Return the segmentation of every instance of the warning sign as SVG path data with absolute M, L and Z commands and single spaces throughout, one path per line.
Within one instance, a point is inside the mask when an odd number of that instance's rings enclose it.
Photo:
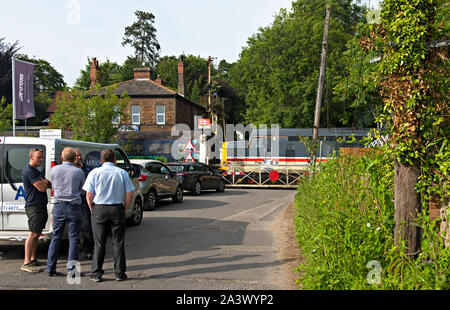
M 188 163 L 193 162 L 195 162 L 195 159 L 193 157 L 191 152 L 189 152 L 188 155 L 184 161 L 184 162 Z
M 187 153 L 196 152 L 197 152 L 197 151 L 194 146 L 191 140 L 189 140 L 187 144 L 185 146 L 183 150 L 183 152 Z

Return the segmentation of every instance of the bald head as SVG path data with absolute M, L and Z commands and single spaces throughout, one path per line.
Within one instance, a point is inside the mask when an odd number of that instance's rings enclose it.
M 74 162 L 76 159 L 76 153 L 74 149 L 69 147 L 66 147 L 62 152 L 62 160 L 65 162 L 75 163 Z

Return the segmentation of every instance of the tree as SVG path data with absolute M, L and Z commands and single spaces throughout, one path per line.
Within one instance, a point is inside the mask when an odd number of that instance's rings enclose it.
M 120 77 L 121 81 L 125 81 L 130 80 L 134 78 L 134 68 L 137 68 L 141 66 L 141 65 L 139 61 L 136 57 L 132 57 L 128 56 L 124 63 L 122 65 L 119 70 L 120 73 Z
M 71 132 L 73 135 L 72 139 L 102 143 L 111 143 L 117 140 L 117 135 L 119 131 L 119 125 L 117 121 L 124 122 L 128 119 L 128 115 L 125 110 L 129 102 L 129 98 L 125 92 L 119 97 L 114 94 L 114 87 L 107 87 L 104 95 L 100 95 L 97 88 L 96 94 L 78 91 L 74 91 L 64 94 L 61 99 L 57 101 L 58 108 L 51 118 L 51 127 L 61 129 L 65 132 Z
M 404 241 L 406 254 L 411 256 L 419 253 L 421 233 L 418 227 L 417 218 L 422 206 L 426 206 L 433 196 L 448 202 L 448 172 L 450 151 L 448 146 L 449 128 L 448 114 L 449 90 L 448 48 L 433 46 L 432 42 L 448 38 L 448 8 L 444 1 L 425 0 L 419 1 L 395 0 L 384 0 L 382 4 L 381 25 L 373 29 L 374 36 L 371 41 L 381 40 L 383 44 L 383 60 L 379 70 L 384 79 L 380 82 L 385 114 L 380 118 L 390 123 L 390 131 L 391 146 L 388 151 L 396 159 L 395 188 L 395 242 L 400 247 Z M 447 32 L 441 30 L 446 28 Z
M 141 67 L 144 63 L 148 63 L 151 67 L 154 67 L 159 57 L 160 46 L 156 37 L 156 29 L 154 26 L 154 22 L 155 16 L 151 13 L 137 10 L 135 14 L 138 20 L 131 25 L 126 27 L 123 39 L 122 46 L 130 45 L 134 48 L 136 57 L 140 60 Z
M 48 117 L 47 109 L 57 91 L 64 91 L 68 89 L 67 85 L 64 80 L 62 75 L 47 61 L 42 59 L 31 58 L 24 54 L 18 54 L 17 57 L 22 60 L 36 64 L 34 68 L 34 98 L 36 117 L 27 120 L 27 125 L 39 125 L 42 121 Z M 19 121 L 20 123 L 24 121 Z
M 0 104 L 0 132 L 3 132 L 10 129 L 12 126 L 12 104 L 6 104 L 6 99 L 5 97 L 1 97 Z
M 216 102 L 220 105 L 216 109 L 222 116 L 222 98 L 224 101 L 226 123 L 232 123 L 236 124 L 242 121 L 242 113 L 244 104 L 237 92 L 231 85 L 231 79 L 229 73 L 230 69 L 233 65 L 222 59 L 216 67 L 211 65 L 211 77 L 212 81 L 211 90 L 218 95 L 212 99 L 212 105 Z M 183 55 L 183 60 L 185 68 L 185 97 L 192 101 L 204 106 L 206 106 L 208 90 L 208 69 L 206 59 L 199 56 L 187 55 Z M 163 80 L 163 85 L 177 92 L 178 83 L 177 66 L 179 58 L 175 56 L 165 56 L 160 59 L 156 68 L 156 73 Z
M 292 11 L 281 10 L 271 25 L 264 28 L 259 28 L 259 32 L 250 37 L 242 51 L 239 60 L 230 69 L 232 87 L 236 89 L 241 97 L 245 99 L 246 107 L 245 118 L 248 123 L 261 124 L 278 124 L 282 127 L 312 127 L 318 79 L 323 31 L 324 16 L 327 0 L 297 0 L 292 3 Z M 326 89 L 329 93 L 324 99 L 328 103 L 330 117 L 321 117 L 322 123 L 329 119 L 329 126 L 337 126 L 342 124 L 338 116 L 341 112 L 340 106 L 333 101 L 333 89 L 337 83 L 336 78 L 345 67 L 345 59 L 341 56 L 347 48 L 346 44 L 352 39 L 355 33 L 355 26 L 363 20 L 364 7 L 351 0 L 333 0 L 329 32 Z M 326 113 L 326 103 L 321 113 Z M 349 123 L 354 122 L 350 118 Z
M 19 49 L 18 45 L 18 41 L 12 44 L 8 44 L 4 42 L 6 38 L 0 38 L 0 97 L 4 96 L 7 103 L 12 103 L 12 71 L 11 73 L 12 64 L 11 60 L 13 56 L 15 56 Z
M 205 59 L 199 56 L 187 55 L 183 55 L 183 59 L 185 76 L 185 97 L 194 102 L 201 103 L 202 95 L 207 92 L 208 72 L 207 63 Z M 177 56 L 163 56 L 158 62 L 156 69 L 156 74 L 159 75 L 163 82 L 163 85 L 177 92 L 178 84 L 178 69 L 177 65 L 180 60 Z
M 332 90 L 333 96 L 331 104 L 340 112 L 330 116 L 332 123 L 340 123 L 345 126 L 372 128 L 383 110 L 383 104 L 380 92 L 381 88 L 380 84 L 381 76 L 378 72 L 380 64 L 379 58 L 381 54 L 379 50 L 375 49 L 371 49 L 366 46 L 367 38 L 371 34 L 372 28 L 370 24 L 364 22 L 359 24 L 355 35 L 352 40 L 348 43 L 346 51 L 342 53 L 343 67 L 338 71 L 334 72 L 335 80 L 336 84 Z M 378 123 L 378 129 L 382 129 L 382 124 Z
M 106 62 L 104 62 L 99 64 L 100 69 L 101 73 L 101 77 L 100 86 L 102 87 L 111 85 L 119 82 L 124 81 L 122 74 L 122 67 L 115 62 L 111 62 L 107 57 Z M 91 83 L 91 78 L 90 74 L 91 70 L 92 59 L 88 56 L 87 63 L 84 69 L 80 70 L 80 75 L 77 79 L 74 85 L 74 88 L 80 90 L 89 90 Z

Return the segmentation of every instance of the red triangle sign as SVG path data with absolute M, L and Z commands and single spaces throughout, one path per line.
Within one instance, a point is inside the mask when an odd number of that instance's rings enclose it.
M 197 152 L 192 142 L 191 141 L 190 139 L 187 144 L 185 146 L 183 150 L 183 152 Z
M 188 155 L 184 161 L 185 162 L 195 162 L 195 159 L 193 157 L 191 152 L 189 152 Z

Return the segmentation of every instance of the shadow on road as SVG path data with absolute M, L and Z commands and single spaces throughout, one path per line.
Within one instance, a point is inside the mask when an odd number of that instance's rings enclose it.
M 202 218 L 168 217 L 146 217 L 139 227 L 134 227 L 127 230 L 127 235 L 126 248 L 134 250 L 128 250 L 127 259 L 138 259 L 151 257 L 170 256 L 176 256 L 185 254 L 194 251 L 209 251 L 221 246 L 241 245 L 248 223 L 244 222 L 214 220 Z
M 216 200 L 203 200 L 185 199 L 182 204 L 175 203 L 170 200 L 161 200 L 157 202 L 156 209 L 158 211 L 168 211 L 187 210 L 206 209 L 210 208 L 214 208 L 226 205 L 228 203 Z M 151 211 L 144 211 L 147 212 L 153 212 Z
M 249 223 L 236 221 L 225 221 L 200 218 L 173 218 L 149 217 L 144 220 L 138 230 L 133 228 L 127 231 L 127 259 L 129 271 L 141 271 L 152 274 L 150 278 L 173 278 L 206 273 L 213 274 L 227 272 L 244 272 L 248 270 L 277 266 L 287 263 L 289 259 L 282 260 L 278 259 L 260 262 L 264 254 L 251 250 L 247 251 L 244 245 L 244 236 Z M 161 261 L 162 257 L 168 258 Z M 228 247 L 229 251 L 223 249 Z

